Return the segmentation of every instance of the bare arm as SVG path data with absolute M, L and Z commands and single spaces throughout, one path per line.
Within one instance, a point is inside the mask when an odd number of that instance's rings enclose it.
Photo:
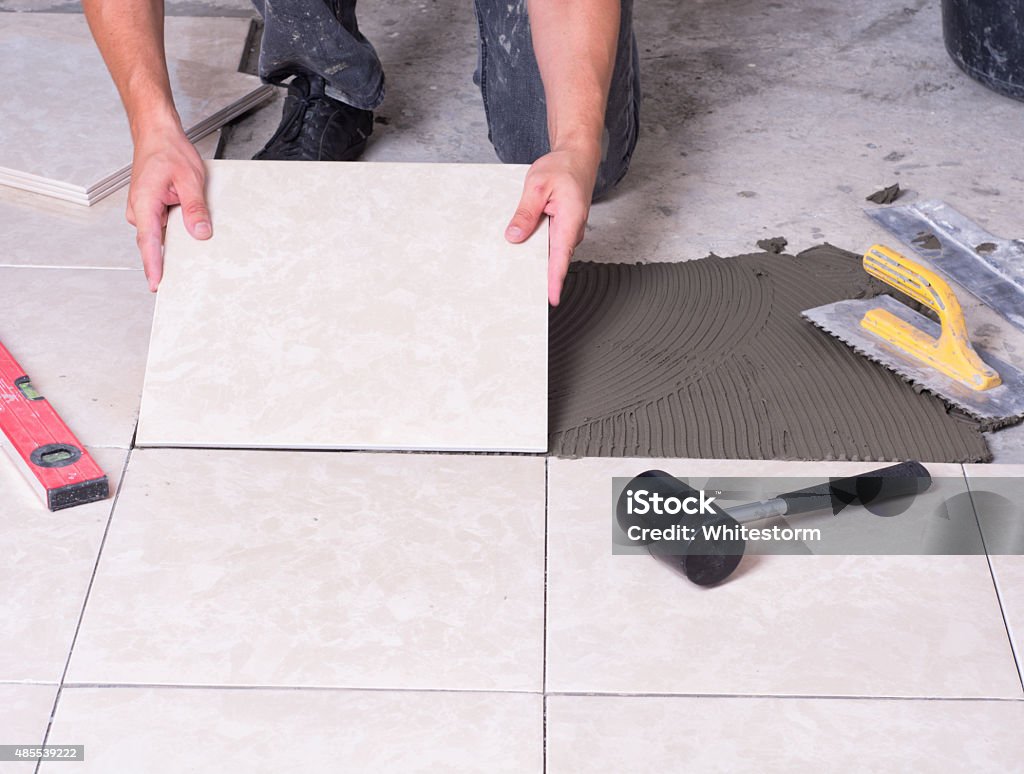
M 162 242 L 168 207 L 181 203 L 188 231 L 198 239 L 210 238 L 212 230 L 203 194 L 204 172 L 202 161 L 185 135 L 173 103 L 163 42 L 163 0 L 84 0 L 83 5 L 91 30 L 119 92 L 127 114 L 135 148 L 126 218 L 137 228 L 137 240 L 151 290 L 155 290 L 162 275 Z
M 551 152 L 535 162 L 529 171 L 519 207 L 506 232 L 511 241 L 520 242 L 534 231 L 544 214 L 549 215 L 549 300 L 554 306 L 558 304 L 565 275 L 575 247 L 582 241 L 600 160 L 607 100 L 615 59 L 621 9 L 619 0 L 528 0 L 533 44 L 544 87 Z

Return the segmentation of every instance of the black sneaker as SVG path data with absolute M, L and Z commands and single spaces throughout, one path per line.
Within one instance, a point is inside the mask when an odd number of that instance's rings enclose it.
M 265 147 L 252 158 L 259 160 L 351 161 L 357 159 L 363 152 L 373 127 L 373 111 L 358 109 L 325 95 L 325 81 L 321 78 L 296 75 L 289 84 L 280 125 Z

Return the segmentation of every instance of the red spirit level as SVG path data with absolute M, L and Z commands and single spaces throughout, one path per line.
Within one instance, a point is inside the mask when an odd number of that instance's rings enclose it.
M 1 437 L 10 455 L 51 511 L 106 498 L 109 490 L 107 477 L 46 400 L 34 390 L 28 377 L 5 347 L 0 343 L 0 423 Z

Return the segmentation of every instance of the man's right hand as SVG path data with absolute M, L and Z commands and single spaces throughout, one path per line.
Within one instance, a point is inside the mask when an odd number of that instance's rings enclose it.
M 178 124 L 137 131 L 126 215 L 127 219 L 137 230 L 137 241 L 150 290 L 156 292 L 163 273 L 163 244 L 169 206 L 180 205 L 186 229 L 194 238 L 204 240 L 212 237 L 212 226 L 204 195 L 205 171 L 201 158 Z
M 204 194 L 205 172 L 202 160 L 184 133 L 173 103 L 163 42 L 164 0 L 83 0 L 83 8 L 91 30 L 124 104 L 134 144 L 134 152 L 126 218 L 137 229 L 137 240 L 150 290 L 156 291 L 163 273 L 163 237 L 169 206 L 181 204 L 187 230 L 196 239 L 209 239 L 213 232 Z

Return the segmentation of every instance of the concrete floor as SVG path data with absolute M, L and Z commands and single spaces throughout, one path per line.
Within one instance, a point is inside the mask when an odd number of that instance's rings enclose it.
M 860 213 L 866 195 L 895 181 L 908 190 L 901 203 L 920 197 L 944 198 L 996 232 L 1013 235 L 1019 227 L 1017 207 L 1024 184 L 1024 171 L 1005 164 L 1017 155 L 1023 105 L 990 92 L 964 76 L 946 56 L 941 39 L 939 3 L 920 0 L 894 10 L 874 0 L 792 6 L 743 0 L 679 3 L 674 0 L 655 0 L 637 5 L 635 26 L 640 46 L 644 96 L 641 137 L 631 171 L 615 198 L 596 206 L 581 259 L 597 261 L 694 259 L 713 251 L 723 256 L 753 249 L 756 239 L 783 233 L 797 251 L 826 240 L 856 251 L 881 235 Z M 493 161 L 478 91 L 469 79 L 475 63 L 475 30 L 471 12 L 464 4 L 401 0 L 381 9 L 365 8 L 360 25 L 377 47 L 388 74 L 389 94 L 378 114 L 390 123 L 376 128 L 368 160 Z M 227 147 L 227 157 L 243 158 L 273 131 L 278 116 L 267 108 L 241 124 L 237 139 Z
M 706 477 L 849 474 L 857 464 L 651 460 L 554 460 L 515 456 L 344 454 L 134 449 L 132 439 L 152 303 L 137 270 L 3 267 L 10 317 L 42 366 L 62 320 L 50 314 L 53 294 L 67 299 L 66 315 L 89 323 L 85 376 L 60 370 L 47 396 L 93 421 L 78 425 L 112 480 L 125 479 L 116 499 L 54 514 L 43 512 L 8 467 L 0 467 L 0 537 L 15 550 L 0 572 L 6 632 L 0 640 L 0 743 L 86 743 L 88 771 L 328 771 L 374 760 L 373 770 L 645 771 L 1012 770 L 1021 763 L 1024 702 L 1019 665 L 1024 646 L 1024 561 L 1018 556 L 914 557 L 748 557 L 734 581 L 709 592 L 691 587 L 651 560 L 610 555 L 607 481 L 656 466 Z M 943 51 L 937 0 L 766 3 L 749 0 L 651 0 L 636 7 L 644 94 L 642 133 L 630 173 L 615 196 L 594 207 L 581 261 L 669 261 L 748 252 L 761 237 L 784 235 L 792 252 L 826 241 L 854 251 L 886 238 L 863 213 L 865 195 L 897 180 L 908 192 L 903 200 L 943 198 L 997 234 L 1019 236 L 1024 170 L 1018 147 L 1023 105 L 993 94 L 960 74 Z M 390 88 L 367 160 L 493 161 L 473 73 L 476 40 L 468 1 L 403 0 L 362 7 L 361 24 L 386 63 Z M 936 504 L 990 492 L 1018 504 L 1024 466 L 934 466 Z M 250 157 L 277 126 L 280 99 L 234 125 L 222 150 L 229 159 Z M 971 304 L 971 327 L 1005 358 L 1021 362 L 1024 340 Z M 243 0 L 167 0 L 170 14 L 252 15 Z M 65 0 L 0 0 L 0 11 L 78 11 Z M 345 504 L 368 493 L 358 512 L 378 518 L 381 531 L 348 531 Z M 998 460 L 1024 460 L 1021 430 L 992 437 Z M 426 541 L 403 555 L 411 512 Z M 27 323 L 35 314 L 46 323 L 36 342 Z M 32 764 L 0 764 L 0 773 L 33 771 Z
M 862 213 L 867 195 L 897 181 L 904 190 L 899 203 L 942 198 L 998 236 L 1020 236 L 1019 204 L 1024 196 L 1024 165 L 1017 164 L 1024 105 L 986 90 L 959 71 L 943 50 L 939 1 L 920 0 L 895 8 L 873 0 L 792 5 L 744 0 L 686 2 L 655 0 L 637 5 L 635 25 L 640 48 L 643 91 L 640 138 L 630 172 L 613 197 L 596 205 L 576 259 L 603 262 L 685 260 L 750 252 L 762 237 L 785 236 L 793 253 L 826 241 L 858 253 L 878 241 L 901 247 Z M 380 9 L 366 7 L 359 22 L 384 62 L 389 88 L 366 159 L 385 161 L 493 162 L 479 92 L 470 79 L 475 65 L 475 25 L 468 3 L 399 0 Z M 976 340 L 1005 360 L 1024 368 L 1024 336 L 964 297 Z M 223 151 L 227 158 L 250 158 L 277 127 L 279 100 L 236 124 Z M 1024 428 L 1012 428 L 988 436 L 997 462 L 1024 462 Z

